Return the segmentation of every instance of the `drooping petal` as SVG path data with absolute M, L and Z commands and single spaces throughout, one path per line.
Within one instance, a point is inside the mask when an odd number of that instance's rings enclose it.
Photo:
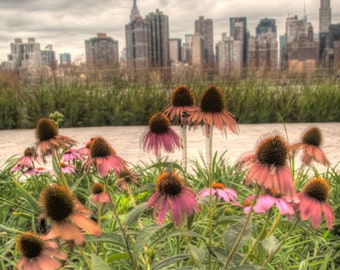
M 94 221 L 83 215 L 78 213 L 72 213 L 70 216 L 70 218 L 77 226 L 81 228 L 88 233 L 92 234 L 98 237 L 102 234 L 102 231 L 98 224 L 94 222 Z
M 332 224 L 335 219 L 335 216 L 331 208 L 328 203 L 324 202 L 326 203 L 322 203 L 322 207 L 325 217 L 326 222 L 329 230 L 330 229 L 332 228 Z

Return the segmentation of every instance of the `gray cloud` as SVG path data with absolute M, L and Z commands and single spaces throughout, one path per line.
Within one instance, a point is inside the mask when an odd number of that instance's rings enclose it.
M 125 45 L 125 26 L 129 20 L 129 16 L 133 0 L 76 0 L 72 1 L 66 0 L 14 0 L 8 1 L 0 0 L 0 9 L 2 13 L 0 24 L 0 60 L 5 60 L 7 55 L 10 51 L 10 44 L 17 36 L 25 40 L 33 35 L 43 48 L 48 44 L 53 44 L 57 54 L 64 52 L 70 52 L 74 57 L 84 54 L 84 40 L 94 37 L 99 32 L 105 32 L 119 42 L 119 50 L 123 49 Z M 256 26 L 261 19 L 267 17 L 276 19 L 279 35 L 284 33 L 286 17 L 297 14 L 301 18 L 303 14 L 303 1 L 290 0 L 266 1 L 248 0 L 143 0 L 137 0 L 138 7 L 143 17 L 159 8 L 165 14 L 169 16 L 170 36 L 184 39 L 184 35 L 194 32 L 194 21 L 200 16 L 213 19 L 214 25 L 214 43 L 219 42 L 222 32 L 229 34 L 229 17 L 246 16 L 248 21 L 248 28 L 251 34 L 254 34 Z M 306 12 L 314 27 L 314 31 L 318 32 L 318 17 L 320 0 L 306 0 Z M 333 22 L 340 22 L 340 0 L 331 0 Z

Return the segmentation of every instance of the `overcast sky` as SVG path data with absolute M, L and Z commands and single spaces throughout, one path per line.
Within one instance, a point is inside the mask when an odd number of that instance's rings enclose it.
M 28 37 L 35 37 L 43 50 L 47 44 L 52 44 L 59 61 L 59 53 L 68 52 L 72 54 L 72 60 L 83 57 L 85 52 L 84 40 L 94 37 L 100 32 L 106 33 L 114 39 L 119 41 L 119 52 L 125 47 L 125 26 L 129 21 L 130 13 L 134 0 L 0 0 L 1 17 L 0 22 L 0 61 L 7 60 L 7 56 L 10 52 L 10 44 L 16 38 L 22 38 L 25 43 Z M 302 18 L 304 10 L 304 1 L 308 18 L 314 28 L 314 33 L 318 32 L 320 0 L 182 0 L 137 0 L 137 5 L 143 18 L 148 14 L 158 9 L 169 17 L 170 38 L 180 38 L 184 41 L 184 35 L 194 33 L 194 22 L 200 15 L 213 20 L 214 28 L 214 44 L 221 40 L 221 33 L 225 31 L 229 37 L 229 17 L 247 16 L 248 29 L 251 35 L 255 35 L 255 28 L 261 18 L 275 18 L 278 30 L 278 35 L 284 34 L 285 22 L 287 17 L 297 15 Z M 332 23 L 340 23 L 340 0 L 331 0 L 332 16 Z

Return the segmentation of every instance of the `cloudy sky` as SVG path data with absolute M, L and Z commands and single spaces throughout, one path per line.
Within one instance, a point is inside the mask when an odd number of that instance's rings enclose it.
M 27 37 L 35 37 L 40 44 L 42 50 L 48 44 L 52 44 L 58 57 L 59 53 L 68 52 L 72 54 L 72 60 L 84 58 L 85 47 L 84 40 L 94 37 L 98 32 L 104 32 L 119 42 L 120 52 L 125 46 L 125 26 L 129 21 L 129 16 L 134 0 L 0 0 L 1 17 L 0 22 L 0 61 L 6 60 L 10 50 L 10 44 L 17 36 L 27 42 Z M 262 18 L 275 18 L 279 35 L 284 34 L 285 23 L 286 17 L 297 15 L 302 18 L 305 4 L 307 17 L 314 27 L 314 32 L 317 33 L 319 27 L 318 23 L 320 0 L 191 0 L 137 0 L 137 5 L 143 18 L 149 13 L 158 9 L 169 16 L 170 38 L 184 38 L 184 34 L 192 34 L 194 30 L 194 22 L 200 15 L 212 19 L 214 24 L 214 44 L 220 40 L 222 32 L 226 32 L 229 37 L 229 17 L 246 16 L 248 21 L 248 29 L 253 36 L 256 26 Z M 332 16 L 332 23 L 340 23 L 340 0 L 331 0 Z

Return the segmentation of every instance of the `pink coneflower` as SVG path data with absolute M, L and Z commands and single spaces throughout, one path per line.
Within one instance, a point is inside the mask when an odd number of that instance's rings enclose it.
M 35 162 L 39 164 L 41 163 L 41 161 L 37 153 L 34 148 L 30 147 L 29 147 L 25 149 L 24 154 L 18 161 L 15 167 L 14 167 L 10 170 L 13 172 L 20 170 L 22 171 L 29 170 L 30 170 L 35 167 Z
M 164 113 L 158 112 L 153 114 L 149 121 L 149 130 L 143 135 L 141 139 L 144 151 L 148 152 L 153 151 L 157 157 L 159 156 L 162 148 L 167 152 L 174 152 L 175 148 L 182 148 L 181 137 L 170 127 L 171 125 L 170 121 Z
M 291 145 L 291 151 L 294 153 L 299 150 L 302 149 L 303 151 L 302 162 L 306 164 L 306 165 L 310 165 L 312 160 L 316 160 L 315 161 L 324 165 L 329 165 L 329 162 L 320 146 L 322 142 L 322 137 L 321 130 L 317 127 L 316 126 L 308 129 L 303 133 L 302 137 L 302 141 Z
M 62 173 L 69 174 L 69 175 L 75 173 L 76 171 L 75 167 L 71 164 L 68 164 L 62 161 L 63 162 L 60 162 L 61 169 Z
M 54 174 L 54 172 L 46 168 L 42 167 L 36 167 L 38 168 L 34 168 L 25 172 L 24 174 L 27 175 L 27 174 L 30 175 L 36 175 L 49 174 L 53 176 Z
M 106 203 L 110 202 L 110 197 L 108 193 L 109 192 L 104 192 L 104 185 L 100 183 L 93 183 L 91 187 L 92 194 L 91 199 L 93 201 L 97 203 Z
M 83 157 L 87 157 L 90 156 L 90 149 L 91 143 L 96 139 L 93 137 L 91 138 L 86 143 L 85 141 L 85 146 L 81 148 L 78 149 L 78 153 Z
M 208 138 L 210 136 L 209 132 L 209 128 L 213 126 L 222 131 L 225 136 L 227 135 L 227 127 L 232 132 L 236 134 L 239 132 L 239 128 L 234 116 L 229 112 L 225 108 L 225 103 L 224 96 L 220 89 L 214 85 L 209 85 L 206 89 L 202 94 L 200 100 L 200 108 L 191 112 L 188 118 L 189 124 L 195 126 L 204 124 L 205 129 L 205 133 Z
M 74 140 L 69 137 L 58 134 L 58 127 L 53 121 L 48 118 L 42 118 L 39 119 L 36 125 L 36 136 L 38 140 L 37 145 L 39 147 L 42 154 L 44 156 L 52 154 L 57 150 L 61 148 L 64 149 L 72 146 L 76 144 Z
M 63 260 L 67 260 L 67 255 L 60 251 L 59 246 L 53 241 L 45 241 L 38 235 L 34 233 L 30 232 L 25 232 L 20 235 L 17 239 L 17 248 L 19 252 L 22 257 L 18 262 L 16 266 L 17 269 L 30 270 L 34 269 L 41 270 L 59 269 L 61 266 L 60 262 L 56 259 Z
M 80 229 L 80 228 L 89 233 L 99 237 L 102 232 L 101 228 L 92 220 L 88 217 L 93 213 L 87 209 L 79 202 L 71 191 L 66 187 L 55 184 L 44 187 L 40 195 L 40 201 L 42 209 L 41 218 L 49 218 L 52 222 L 52 226 L 50 232 L 44 236 L 44 239 L 49 239 L 62 238 L 71 245 L 74 243 L 77 245 L 83 245 L 86 239 Z
M 302 220 L 310 219 L 312 227 L 316 229 L 320 226 L 322 218 L 322 211 L 324 214 L 328 229 L 332 229 L 332 224 L 335 219 L 333 211 L 328 203 L 328 199 L 330 190 L 329 185 L 326 180 L 320 177 L 316 177 L 308 181 L 305 185 L 302 192 L 298 193 L 297 195 L 300 201 L 298 208 L 300 212 L 300 216 Z
M 247 173 L 245 181 L 246 185 L 250 185 L 255 182 L 259 186 L 269 190 L 276 190 L 278 193 L 291 198 L 294 198 L 295 194 L 295 189 L 290 169 L 287 163 L 289 152 L 289 146 L 285 139 L 277 133 L 269 133 L 261 137 L 257 145 L 255 153 L 244 155 L 240 160 L 241 163 L 246 164 L 250 166 Z
M 257 213 L 261 214 L 266 212 L 271 209 L 275 204 L 276 206 L 282 215 L 288 215 L 292 216 L 295 212 L 290 199 L 283 197 L 279 194 L 272 190 L 266 190 L 266 194 L 260 194 L 256 200 L 254 207 L 253 205 L 253 210 Z M 248 214 L 252 206 L 248 206 L 244 208 L 244 213 Z M 254 200 L 255 196 L 256 195 L 252 195 L 247 198 L 246 197 L 246 202 Z
M 173 91 L 171 95 L 171 106 L 164 110 L 164 113 L 169 119 L 172 122 L 177 118 L 180 125 L 185 125 L 187 121 L 187 118 L 190 113 L 188 112 L 199 109 L 198 107 L 194 105 L 195 101 L 195 98 L 193 93 L 191 89 L 190 89 L 185 85 L 178 85 Z
M 200 209 L 195 198 L 195 195 L 193 191 L 184 185 L 183 179 L 178 174 L 171 172 L 164 172 L 157 178 L 156 185 L 156 193 L 151 196 L 147 203 L 147 208 L 153 207 L 153 217 L 157 220 L 157 224 L 162 224 L 164 220 L 166 214 L 169 209 L 173 222 L 178 226 L 182 223 L 184 214 L 191 216 Z
M 76 149 L 72 148 L 71 149 L 67 149 L 62 155 L 62 160 L 65 162 L 80 160 L 84 159 L 83 158 L 81 154 L 78 153 L 80 152 Z
M 237 194 L 235 190 L 231 188 L 226 188 L 224 184 L 220 183 L 213 183 L 210 188 L 206 188 L 202 190 L 197 194 L 197 198 L 200 199 L 207 196 L 215 196 L 218 200 L 222 198 L 226 202 L 233 202 L 233 205 L 237 205 L 240 206 L 240 205 L 237 201 Z
M 84 167 L 88 171 L 93 164 L 97 170 L 99 174 L 105 177 L 114 170 L 117 174 L 118 173 L 123 170 L 126 166 L 126 161 L 117 155 L 114 149 L 103 137 L 97 137 L 93 139 L 90 145 L 90 154 L 89 159 L 85 162 Z
M 121 188 L 127 191 L 129 183 L 130 184 L 134 184 L 138 186 L 140 185 L 136 176 L 132 171 L 126 168 L 124 170 L 120 172 L 117 176 L 117 180 L 115 184 L 116 187 Z

